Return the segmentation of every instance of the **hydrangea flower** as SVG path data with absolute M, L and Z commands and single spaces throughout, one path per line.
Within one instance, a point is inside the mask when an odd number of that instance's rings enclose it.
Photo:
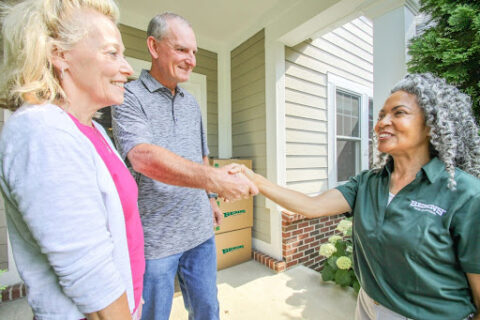
M 340 257 L 336 260 L 336 264 L 339 269 L 346 270 L 350 269 L 352 265 L 352 262 L 349 257 L 343 256 L 341 257 Z
M 333 243 L 331 244 L 335 244 L 337 241 L 342 240 L 342 237 L 338 235 L 334 235 L 330 237 L 329 236 L 328 242 Z
M 336 229 L 346 234 L 348 231 L 352 226 L 352 221 L 350 221 L 345 219 L 341 221 L 340 221 Z
M 320 247 L 320 255 L 324 256 L 328 258 L 337 251 L 337 250 L 334 245 L 330 243 L 325 243 L 327 244 L 322 244 Z

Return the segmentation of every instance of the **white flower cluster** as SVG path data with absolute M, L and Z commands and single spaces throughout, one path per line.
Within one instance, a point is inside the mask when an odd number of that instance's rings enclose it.
M 340 221 L 336 229 L 342 232 L 343 232 L 344 235 L 346 235 L 352 227 L 352 221 L 344 219 L 345 220 Z
M 328 258 L 334 254 L 337 250 L 335 246 L 334 245 L 330 243 L 325 243 L 327 244 L 323 244 L 320 246 L 320 250 L 319 254 Z
M 342 238 L 342 237 L 338 235 L 332 235 L 334 236 L 329 237 L 328 242 L 334 244 L 338 241 L 343 239 Z
M 352 263 L 351 259 L 345 256 L 341 256 L 336 260 L 336 264 L 339 269 L 346 270 L 350 269 L 352 265 Z

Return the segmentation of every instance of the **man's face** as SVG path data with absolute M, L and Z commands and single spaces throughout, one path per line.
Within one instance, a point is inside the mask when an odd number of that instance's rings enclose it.
M 170 89 L 174 89 L 178 83 L 184 82 L 188 81 L 191 73 L 196 64 L 196 59 L 195 55 L 197 51 L 197 45 L 195 35 L 193 31 L 188 25 L 177 19 L 172 19 L 168 21 L 169 29 L 163 39 L 157 42 L 157 50 L 158 58 L 153 61 L 160 71 L 161 83 Z

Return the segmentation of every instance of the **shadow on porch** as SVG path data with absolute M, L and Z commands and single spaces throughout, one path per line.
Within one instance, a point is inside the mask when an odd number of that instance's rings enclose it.
M 353 319 L 356 302 L 356 296 L 351 288 L 342 288 L 332 283 L 323 282 L 319 273 L 302 265 L 297 266 L 281 273 L 276 273 L 257 262 L 252 260 L 239 265 L 219 271 L 218 276 L 218 296 L 220 303 L 220 319 L 225 320 L 247 320 L 282 319 L 349 320 Z M 182 295 L 177 295 L 174 299 L 170 320 L 188 319 L 187 313 L 184 309 Z

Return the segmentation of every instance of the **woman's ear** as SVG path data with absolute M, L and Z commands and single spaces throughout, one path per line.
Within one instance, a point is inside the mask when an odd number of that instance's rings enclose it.
M 64 71 L 68 69 L 68 64 L 65 58 L 65 52 L 57 47 L 52 48 L 51 58 L 51 62 L 54 69 L 60 79 L 64 78 L 63 77 Z

